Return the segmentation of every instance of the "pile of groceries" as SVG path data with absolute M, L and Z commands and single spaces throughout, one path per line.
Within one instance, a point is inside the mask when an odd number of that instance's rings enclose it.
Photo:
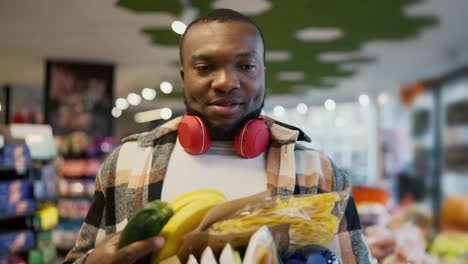
M 389 201 L 389 194 L 384 188 L 376 187 L 361 187 L 353 187 L 353 195 L 355 199 L 365 240 L 372 255 L 382 264 L 404 264 L 408 263 L 435 264 L 449 264 L 468 263 L 468 194 L 450 194 L 443 200 L 440 215 L 434 215 L 430 207 L 423 203 L 405 201 L 390 210 Z M 436 218 L 440 218 L 440 228 L 434 229 Z
M 236 200 L 227 201 L 223 193 L 214 189 L 200 189 L 182 195 L 168 203 L 158 200 L 149 203 L 134 215 L 122 232 L 118 247 L 121 248 L 133 242 L 158 235 L 164 237 L 166 242 L 161 250 L 152 254 L 150 263 L 176 264 L 180 263 L 199 264 L 219 263 L 223 264 L 254 263 L 252 264 L 275 263 L 305 264 L 314 263 L 340 263 L 339 258 L 326 248 L 336 234 L 348 200 L 349 192 L 335 192 L 312 195 L 270 196 L 266 193 L 262 193 Z

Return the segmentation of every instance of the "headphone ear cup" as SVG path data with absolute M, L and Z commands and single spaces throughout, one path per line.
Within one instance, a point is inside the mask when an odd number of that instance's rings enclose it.
M 178 134 L 180 143 L 184 150 L 192 155 L 196 155 L 200 154 L 205 153 L 209 150 L 210 146 L 210 140 L 208 131 L 203 121 L 198 117 L 194 115 L 185 114 L 179 124 L 178 129 Z
M 252 158 L 256 157 L 266 150 L 269 143 L 270 134 L 268 126 L 264 120 L 260 118 L 260 119 L 251 120 L 242 128 L 236 136 L 234 143 L 234 147 L 236 154 L 242 157 L 247 158 Z

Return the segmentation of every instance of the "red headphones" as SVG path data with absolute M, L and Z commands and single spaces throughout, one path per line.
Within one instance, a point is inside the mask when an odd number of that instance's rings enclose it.
M 268 146 L 270 134 L 269 129 L 265 121 L 261 116 L 259 118 L 248 121 L 235 137 L 234 143 L 234 147 L 236 154 L 244 158 L 253 158 L 261 154 Z M 195 155 L 206 153 L 210 147 L 210 139 L 207 127 L 199 117 L 194 115 L 185 114 L 182 119 L 178 127 L 178 134 L 180 143 L 186 152 Z

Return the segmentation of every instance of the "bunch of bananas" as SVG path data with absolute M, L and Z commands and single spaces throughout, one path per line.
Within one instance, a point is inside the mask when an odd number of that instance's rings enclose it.
M 184 235 L 194 230 L 200 223 L 208 211 L 215 206 L 226 201 L 226 198 L 223 193 L 217 190 L 208 188 L 206 189 L 201 189 L 186 193 L 171 201 L 170 204 L 174 212 L 174 214 L 164 226 L 159 234 L 165 238 L 166 242 L 163 248 L 152 256 L 152 263 L 157 263 L 176 254 L 183 242 Z
M 338 229 L 339 224 L 339 220 L 332 212 L 336 202 L 340 200 L 339 194 L 335 192 L 322 194 L 302 196 L 278 197 L 261 204 L 257 207 L 247 209 L 238 213 L 235 217 L 215 223 L 207 230 L 211 235 L 221 235 L 232 234 L 256 230 L 263 225 L 271 226 L 279 224 L 287 223 L 291 224 L 289 232 L 292 247 L 310 244 L 320 245 L 324 246 L 329 243 Z

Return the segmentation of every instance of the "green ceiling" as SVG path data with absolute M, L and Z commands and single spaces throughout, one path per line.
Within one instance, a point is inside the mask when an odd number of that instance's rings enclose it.
M 421 1 L 415 0 L 297 0 L 292 1 L 280 0 L 271 0 L 272 8 L 264 13 L 251 17 L 257 22 L 264 32 L 267 50 L 288 50 L 291 54 L 291 59 L 284 62 L 267 61 L 267 86 L 270 92 L 279 94 L 298 91 L 293 91 L 293 85 L 301 85 L 328 88 L 333 86 L 323 81 L 323 77 L 338 78 L 352 76 L 354 71 L 343 71 L 339 69 L 339 64 L 351 62 L 360 63 L 372 63 L 376 58 L 367 57 L 345 61 L 324 63 L 318 60 L 318 54 L 324 52 L 358 52 L 365 42 L 378 40 L 393 41 L 414 37 L 424 29 L 437 24 L 437 18 L 429 16 L 410 17 L 403 14 L 403 7 Z M 141 13 L 156 12 L 168 12 L 177 16 L 181 15 L 182 7 L 179 1 L 173 0 L 118 0 L 117 5 L 132 11 Z M 304 42 L 297 39 L 294 35 L 296 31 L 309 27 L 339 28 L 344 32 L 343 37 L 329 42 Z M 178 46 L 180 37 L 169 28 L 156 28 L 148 27 L 141 30 L 150 38 L 152 42 L 159 45 Z M 305 71 L 305 80 L 297 81 L 277 81 L 277 73 L 281 71 Z M 212 0 L 191 0 L 192 5 L 199 8 L 201 15 L 212 9 Z

